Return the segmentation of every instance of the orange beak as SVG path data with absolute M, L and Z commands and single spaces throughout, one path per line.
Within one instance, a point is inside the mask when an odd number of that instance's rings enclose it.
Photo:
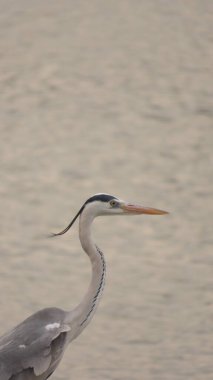
M 142 214 L 157 215 L 161 215 L 168 214 L 168 212 L 166 211 L 161 210 L 149 207 L 145 207 L 138 205 L 136 205 L 128 203 L 125 203 L 120 206 L 127 214 Z

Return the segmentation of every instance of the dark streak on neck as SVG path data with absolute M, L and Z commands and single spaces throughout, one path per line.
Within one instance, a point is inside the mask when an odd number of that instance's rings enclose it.
M 96 245 L 97 252 L 99 253 L 99 254 L 101 258 L 102 264 L 102 273 L 99 286 L 95 295 L 92 302 L 92 306 L 90 310 L 83 321 L 80 324 L 81 327 L 87 320 L 91 314 L 94 309 L 99 295 L 104 284 L 104 281 L 106 269 L 106 265 L 103 253 L 100 250 Z

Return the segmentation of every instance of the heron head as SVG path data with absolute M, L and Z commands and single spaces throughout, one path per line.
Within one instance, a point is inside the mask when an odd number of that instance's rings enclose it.
M 168 214 L 168 212 L 154 208 L 149 207 L 145 207 L 137 204 L 126 202 L 114 196 L 107 194 L 103 193 L 99 193 L 89 198 L 83 205 L 79 211 L 69 225 L 62 231 L 56 234 L 51 235 L 54 236 L 61 235 L 68 231 L 69 229 L 80 215 L 86 215 L 91 217 L 92 219 L 98 216 L 107 215 L 137 215 L 141 214 L 156 215 L 161 215 Z
M 124 201 L 114 196 L 107 194 L 101 193 L 93 196 L 86 201 L 84 205 L 85 209 L 90 209 L 91 213 L 93 212 L 94 216 L 107 215 L 137 215 L 141 214 L 158 215 L 168 214 L 168 212 L 154 208 L 148 207 Z

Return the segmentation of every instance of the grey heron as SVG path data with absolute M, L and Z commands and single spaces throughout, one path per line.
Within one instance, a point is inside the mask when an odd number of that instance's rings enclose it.
M 133 215 L 144 214 L 159 215 L 166 214 L 168 212 L 152 208 L 145 207 L 123 201 L 116 197 L 103 193 L 92 196 L 85 202 L 69 225 L 62 231 L 52 235 L 56 237 L 67 232 L 79 216 L 79 237 L 83 249 L 88 256 L 91 262 L 92 272 L 91 280 L 87 291 L 81 302 L 72 311 L 66 311 L 55 307 L 42 309 L 29 317 L 0 338 L 0 380 L 46 380 L 55 370 L 62 358 L 64 352 L 69 343 L 79 335 L 88 324 L 92 318 L 95 312 L 101 297 L 104 286 L 106 269 L 104 255 L 94 242 L 91 231 L 91 226 L 95 217 L 105 215 Z

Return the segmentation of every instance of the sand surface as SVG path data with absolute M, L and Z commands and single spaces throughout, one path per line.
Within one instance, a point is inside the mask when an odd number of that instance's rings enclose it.
M 0 232 L 0 333 L 4 332 L 38 309 L 53 305 L 68 309 L 78 303 L 86 290 L 90 276 L 90 265 L 79 244 L 77 223 L 68 235 L 54 240 L 48 240 L 45 234 L 64 228 L 89 196 L 98 192 L 108 192 L 124 199 L 168 210 L 172 213 L 168 217 L 100 218 L 95 222 L 94 233 L 97 242 L 106 255 L 108 272 L 105 292 L 96 316 L 85 331 L 70 347 L 52 380 L 213 380 L 213 255 L 212 251 L 213 117 L 213 2 L 209 0 L 170 1 L 138 0 L 78 1 L 0 0 L 0 163 Z

